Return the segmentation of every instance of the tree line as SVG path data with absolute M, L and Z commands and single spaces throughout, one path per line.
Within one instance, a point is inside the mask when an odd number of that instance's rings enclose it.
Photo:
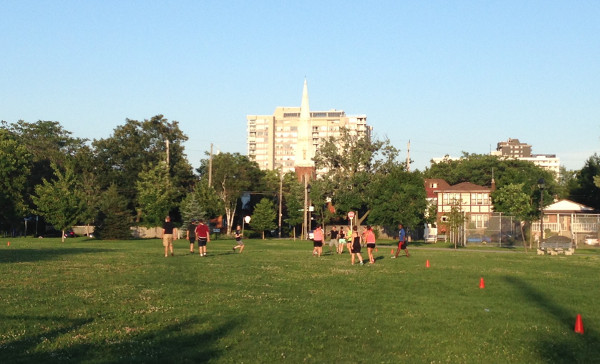
M 282 206 L 282 236 L 295 235 L 303 220 L 304 186 L 293 173 L 281 174 L 278 170 L 262 171 L 255 162 L 238 153 L 220 153 L 203 159 L 195 171 L 187 158 L 183 144 L 188 138 L 176 121 L 169 121 L 162 114 L 142 121 L 127 119 L 106 138 L 88 140 L 75 137 L 55 121 L 0 123 L 0 169 L 2 185 L 0 189 L 0 231 L 13 235 L 24 234 L 28 221 L 41 218 L 40 226 L 48 225 L 63 231 L 74 225 L 95 226 L 95 236 L 105 239 L 117 239 L 130 237 L 130 227 L 136 225 L 150 227 L 160 226 L 166 214 L 184 226 L 193 218 L 213 219 L 222 216 L 229 234 L 235 225 L 241 225 L 244 216 L 252 216 L 250 228 L 261 235 L 278 227 L 278 205 Z M 443 178 L 451 185 L 465 181 L 485 186 L 490 186 L 493 173 L 497 188 L 492 196 L 496 210 L 531 219 L 536 215 L 540 198 L 537 182 L 542 177 L 546 182 L 544 202 L 550 203 L 553 197 L 567 198 L 600 209 L 600 158 L 594 153 L 579 171 L 561 170 L 560 178 L 528 162 L 501 159 L 493 156 L 464 153 L 462 160 L 434 164 L 424 171 L 408 171 L 405 163 L 398 161 L 399 151 L 387 140 L 365 139 L 342 129 L 340 138 L 323 140 L 314 160 L 321 177 L 310 182 L 310 200 L 314 208 L 314 218 L 321 223 L 345 223 L 347 211 L 356 211 L 358 223 L 394 227 L 399 221 L 413 228 L 427 221 L 424 178 Z

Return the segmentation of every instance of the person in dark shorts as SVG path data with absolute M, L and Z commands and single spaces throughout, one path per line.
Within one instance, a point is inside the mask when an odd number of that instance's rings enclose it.
M 235 253 L 236 248 L 237 249 L 240 249 L 240 253 L 242 253 L 244 249 L 244 243 L 242 240 L 242 235 L 241 228 L 238 224 L 238 226 L 236 226 L 235 236 L 236 244 L 237 245 L 232 248 Z
M 317 225 L 317 228 L 314 230 L 313 235 L 313 255 L 317 255 L 319 258 L 322 254 L 322 251 L 324 235 L 323 232 L 321 225 Z
M 353 229 L 351 236 L 352 241 L 351 256 L 351 261 L 353 266 L 355 263 L 355 256 L 357 256 L 361 265 L 363 265 L 363 259 L 361 253 L 361 236 L 359 235 L 357 226 L 354 226 Z
M 198 242 L 199 252 L 200 256 L 206 256 L 206 251 L 207 243 L 210 242 L 210 235 L 208 226 L 205 224 L 203 219 L 200 219 L 195 231 L 196 231 L 196 236 L 198 240 Z
M 406 257 L 410 257 L 410 255 L 407 248 L 407 236 L 402 224 L 399 224 L 398 227 L 399 231 L 398 236 L 399 241 L 398 242 L 398 247 L 395 254 L 392 258 L 397 258 L 401 250 L 404 250 L 405 252 Z
M 369 258 L 370 264 L 374 264 L 375 262 L 373 255 L 373 252 L 376 246 L 375 240 L 375 235 L 371 226 L 369 225 L 366 230 L 364 234 Z
M 189 240 L 190 244 L 190 254 L 194 254 L 194 245 L 196 241 L 196 235 L 195 231 L 198 221 L 197 219 L 192 219 L 188 225 L 186 235 L 186 239 Z

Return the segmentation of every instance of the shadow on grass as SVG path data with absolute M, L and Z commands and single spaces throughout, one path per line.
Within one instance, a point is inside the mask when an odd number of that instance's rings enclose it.
M 32 262 L 48 260 L 52 260 L 61 256 L 82 254 L 99 253 L 113 251 L 110 249 L 86 248 L 41 248 L 39 249 L 6 249 L 0 250 L 0 264 L 5 263 L 11 263 Z
M 587 330 L 584 335 L 573 332 L 577 313 L 571 312 L 555 302 L 552 297 L 537 290 L 527 283 L 514 277 L 505 277 L 504 279 L 510 284 L 517 288 L 524 297 L 531 303 L 544 310 L 561 324 L 566 330 L 571 332 L 571 334 L 558 336 L 545 333 L 538 339 L 538 346 L 536 350 L 539 354 L 543 362 L 560 363 L 587 363 L 598 362 L 600 355 L 600 346 L 597 345 L 600 340 L 600 335 L 595 330 Z
M 69 319 L 54 317 L 29 317 L 25 318 L 1 316 L 3 320 L 8 319 L 26 322 L 30 326 L 41 321 L 60 322 L 62 327 L 29 335 L 13 341 L 4 339 L 0 341 L 3 362 L 20 363 L 88 362 L 99 363 L 201 363 L 217 359 L 223 354 L 223 349 L 219 349 L 217 343 L 238 325 L 230 320 L 210 330 L 197 333 L 201 319 L 195 318 L 164 326 L 160 329 L 152 331 L 141 330 L 131 335 L 100 336 L 104 330 L 99 333 L 83 333 L 82 327 L 93 322 L 92 318 L 80 319 Z M 88 340 L 87 335 L 94 338 Z M 73 343 L 73 338 L 79 338 Z M 60 339 L 60 344 L 54 343 Z

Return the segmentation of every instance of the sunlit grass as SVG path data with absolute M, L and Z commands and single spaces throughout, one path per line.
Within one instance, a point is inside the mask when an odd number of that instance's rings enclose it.
M 594 250 L 582 250 L 573 256 L 538 256 L 533 253 L 461 249 L 457 251 L 439 245 L 411 250 L 411 258 L 389 259 L 391 246 L 379 246 L 376 265 L 351 266 L 349 255 L 326 254 L 320 258 L 312 257 L 310 242 L 283 240 L 249 240 L 244 254 L 232 253 L 232 240 L 218 240 L 209 244 L 209 257 L 190 256 L 188 243 L 178 239 L 175 257 L 164 258 L 160 241 L 150 240 L 106 242 L 76 238 L 63 243 L 52 239 L 11 239 L 11 246 L 0 247 L 0 350 L 3 362 L 236 362 L 416 362 L 508 363 L 593 362 L 600 357 L 597 304 L 600 255 Z M 574 334 L 573 327 L 577 313 L 584 317 L 585 335 Z M 485 279 L 485 289 L 479 289 L 480 277 Z

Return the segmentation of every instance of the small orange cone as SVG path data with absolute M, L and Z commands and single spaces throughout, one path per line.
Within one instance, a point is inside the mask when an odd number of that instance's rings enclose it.
M 426 268 L 429 268 L 430 267 L 430 263 L 428 259 L 426 262 Z
M 394 249 L 391 249 L 391 255 L 394 255 Z
M 375 251 L 376 252 L 378 252 L 378 248 L 376 246 Z
M 575 329 L 574 328 L 575 333 L 584 334 L 584 329 L 581 316 L 579 313 L 576 318 Z
M 8 246 L 10 246 L 10 242 L 8 240 L 7 245 Z
M 485 287 L 485 284 L 483 276 L 482 278 L 480 278 L 479 288 L 482 289 L 486 288 Z

